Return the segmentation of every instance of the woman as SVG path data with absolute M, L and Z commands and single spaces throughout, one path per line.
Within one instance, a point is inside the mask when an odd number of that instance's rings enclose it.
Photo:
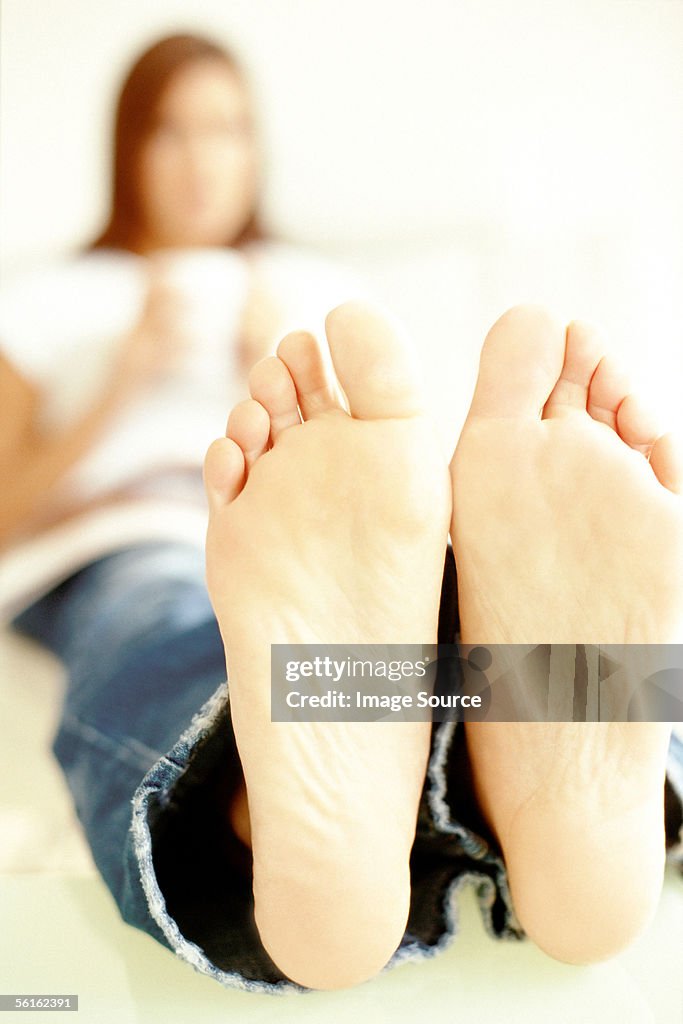
M 207 515 L 199 470 L 207 443 L 222 432 L 229 374 L 252 362 L 291 321 L 306 325 L 306 310 L 282 311 L 264 293 L 262 278 L 275 276 L 265 261 L 257 215 L 257 160 L 248 95 L 233 59 L 212 43 L 186 36 L 164 40 L 141 57 L 123 89 L 117 116 L 113 216 L 88 258 L 90 294 L 120 271 L 149 275 L 139 323 L 112 340 L 111 318 L 100 346 L 87 333 L 80 359 L 105 352 L 90 374 L 98 386 L 73 396 L 73 331 L 47 352 L 27 333 L 21 317 L 5 313 L 0 371 L 5 469 L 14 489 L 2 512 L 2 535 L 22 585 L 6 598 L 17 628 L 50 647 L 66 664 L 69 686 L 55 747 L 99 868 L 125 919 L 165 944 L 198 969 L 229 985 L 270 990 L 290 984 L 265 950 L 255 924 L 251 881 L 250 830 L 244 783 L 227 704 L 223 646 L 204 583 L 203 541 Z M 431 954 L 455 931 L 448 906 L 451 890 L 474 876 L 490 930 L 499 937 L 523 934 L 511 905 L 501 851 L 473 796 L 463 732 L 449 722 L 433 730 L 428 780 L 421 798 L 411 864 L 409 922 L 392 962 Z M 205 350 L 197 350 L 199 329 L 171 282 L 192 279 L 200 290 L 214 272 L 230 298 L 231 318 L 203 324 Z M 453 558 L 449 554 L 441 597 L 438 638 L 450 644 L 457 633 Z M 306 266 L 304 276 L 324 311 L 343 296 Z M 239 358 L 229 362 L 228 327 L 238 339 Z M 669 832 L 674 837 L 679 804 L 672 798 Z M 248 545 L 242 561 L 253 572 Z M 32 551 L 36 570 L 25 571 Z
M 79 259 L 22 277 L 5 291 L 0 322 L 0 457 L 4 480 L 12 480 L 0 508 L 0 599 L 5 619 L 58 654 L 67 667 L 70 684 L 55 750 L 69 782 L 97 864 L 127 918 L 168 943 L 148 911 L 134 851 L 126 852 L 131 798 L 146 773 L 225 680 L 224 654 L 204 583 L 206 504 L 200 471 L 207 446 L 224 428 L 230 393 L 241 394 L 248 369 L 291 326 L 318 327 L 326 311 L 347 296 L 348 278 L 321 262 L 266 240 L 259 221 L 260 164 L 253 110 L 244 76 L 235 58 L 215 42 L 190 34 L 161 39 L 138 58 L 122 87 L 116 111 L 111 212 L 105 229 Z M 223 877 L 226 856 L 240 868 L 239 883 L 228 897 L 235 907 L 234 927 L 221 928 L 213 955 L 240 975 L 278 982 L 283 977 L 260 948 L 250 912 L 249 855 L 226 820 L 228 805 L 236 832 L 248 834 L 245 798 L 235 751 L 226 734 L 199 772 L 202 808 L 193 801 L 191 815 L 204 835 L 215 833 Z M 178 918 L 200 919 L 208 894 L 179 892 Z M 164 876 L 162 845 L 154 852 L 160 878 Z M 185 817 L 179 843 L 193 842 Z M 206 960 L 209 973 L 224 973 Z M 207 877 L 205 864 L 194 877 Z
M 4 297 L 0 378 L 3 396 L 3 459 L 14 486 L 0 513 L 0 543 L 4 544 L 39 525 L 75 511 L 76 498 L 110 499 L 112 491 L 127 493 L 133 479 L 145 470 L 182 464 L 177 452 L 196 454 L 196 438 L 208 444 L 216 432 L 206 413 L 207 397 L 215 399 L 214 415 L 224 416 L 227 385 L 241 389 L 243 371 L 268 350 L 289 320 L 302 317 L 301 301 L 291 301 L 291 279 L 298 267 L 275 246 L 263 244 L 258 218 L 259 159 L 249 95 L 235 59 L 209 40 L 179 35 L 155 44 L 134 66 L 121 93 L 116 116 L 112 208 L 108 224 L 87 255 L 67 266 L 23 280 Z M 183 431 L 168 418 L 156 430 L 157 451 L 144 460 L 137 453 L 138 473 L 133 472 L 125 440 L 114 451 L 112 437 L 131 429 L 144 400 L 161 387 L 185 408 Z M 329 308 L 329 295 L 339 297 L 340 281 L 319 273 L 306 298 L 309 316 Z M 97 448 L 107 443 L 107 486 Z M 144 410 L 148 439 L 155 431 L 151 407 Z M 191 444 L 182 441 L 191 427 L 196 433 Z M 204 306 L 204 321 L 197 323 L 197 306 Z M 206 277 L 216 285 L 207 291 Z

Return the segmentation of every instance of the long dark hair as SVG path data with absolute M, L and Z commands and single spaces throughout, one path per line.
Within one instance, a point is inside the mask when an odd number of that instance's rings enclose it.
M 141 216 L 139 196 L 139 166 L 141 150 L 154 125 L 159 103 L 172 78 L 190 64 L 208 60 L 220 63 L 244 80 L 244 75 L 236 57 L 222 46 L 206 38 L 192 34 L 178 34 L 161 39 L 140 55 L 131 68 L 121 90 L 116 109 L 112 159 L 112 188 L 111 207 L 107 225 L 99 236 L 89 245 L 87 249 L 114 248 L 136 251 L 141 231 Z M 265 236 L 256 207 L 237 238 L 226 238 L 224 244 L 236 247 Z

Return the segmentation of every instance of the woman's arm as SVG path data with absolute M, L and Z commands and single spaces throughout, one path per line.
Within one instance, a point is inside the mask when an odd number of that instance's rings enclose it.
M 154 377 L 178 357 L 183 341 L 178 328 L 178 306 L 176 296 L 158 279 L 152 279 L 142 319 L 122 341 L 112 372 L 95 401 L 81 417 L 57 433 L 50 433 L 38 427 L 42 393 L 34 384 L 26 380 L 0 352 L 0 478 L 5 482 L 0 503 L 0 548 L 10 542 L 23 527 L 47 507 L 53 489 L 70 469 L 92 448 L 115 415 L 137 390 L 153 381 Z
M 0 355 L 0 472 L 5 485 L 0 510 L 0 546 L 4 546 L 25 523 L 41 511 L 53 488 L 70 468 L 89 450 L 119 404 L 113 391 L 107 394 L 81 418 L 67 429 L 55 434 L 45 433 L 36 427 L 36 417 L 40 402 L 40 394 L 35 387 L 19 375 L 7 360 Z

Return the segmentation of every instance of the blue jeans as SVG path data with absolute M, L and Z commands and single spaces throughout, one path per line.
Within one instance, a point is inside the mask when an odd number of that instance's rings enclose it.
M 125 920 L 153 936 L 198 970 L 233 988 L 269 991 L 299 987 L 286 980 L 264 950 L 254 923 L 250 853 L 229 830 L 227 808 L 241 774 L 230 716 L 223 647 L 205 586 L 203 552 L 188 545 L 157 543 L 126 549 L 87 566 L 23 612 L 14 622 L 15 628 L 49 647 L 66 665 L 68 686 L 54 748 L 97 865 Z M 466 883 L 474 883 L 487 929 L 494 938 L 523 938 L 510 901 L 503 858 L 474 801 L 462 725 L 446 721 L 433 727 L 431 752 L 411 859 L 412 902 L 406 933 L 389 966 L 434 955 L 451 941 L 457 929 L 453 908 L 454 890 Z M 678 840 L 683 802 L 683 744 L 674 736 L 670 750 L 666 794 L 667 841 L 671 847 Z M 449 549 L 444 575 L 439 628 L 441 642 L 452 643 L 457 625 L 455 568 Z

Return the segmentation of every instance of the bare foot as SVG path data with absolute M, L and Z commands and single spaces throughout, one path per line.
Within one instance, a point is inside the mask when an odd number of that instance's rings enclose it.
M 670 643 L 683 641 L 683 462 L 671 435 L 661 436 L 655 418 L 629 391 L 625 378 L 591 329 L 575 321 L 566 329 L 537 307 L 516 307 L 493 326 L 484 344 L 476 393 L 451 465 L 455 507 L 451 531 L 457 565 L 462 638 L 464 643 Z M 515 908 L 525 930 L 551 955 L 572 963 L 613 956 L 641 930 L 657 907 L 664 861 L 663 785 L 670 726 L 658 723 L 467 723 L 466 734 L 480 803 L 503 848 Z
M 250 376 L 252 399 L 238 405 L 230 416 L 227 438 L 214 442 L 206 456 L 205 479 L 211 510 L 206 552 L 208 583 L 226 649 L 232 718 L 245 777 L 253 858 L 256 921 L 265 948 L 286 976 L 308 987 L 329 988 L 355 984 L 377 973 L 391 957 L 404 934 L 410 899 L 409 860 L 429 748 L 429 723 L 273 723 L 270 719 L 270 643 L 434 643 L 451 504 L 448 471 L 431 428 L 408 349 L 392 326 L 379 314 L 354 303 L 333 310 L 326 324 L 334 368 L 349 403 L 350 413 L 340 403 L 335 382 L 328 381 L 315 339 L 301 332 L 285 337 L 276 356 L 259 362 Z

